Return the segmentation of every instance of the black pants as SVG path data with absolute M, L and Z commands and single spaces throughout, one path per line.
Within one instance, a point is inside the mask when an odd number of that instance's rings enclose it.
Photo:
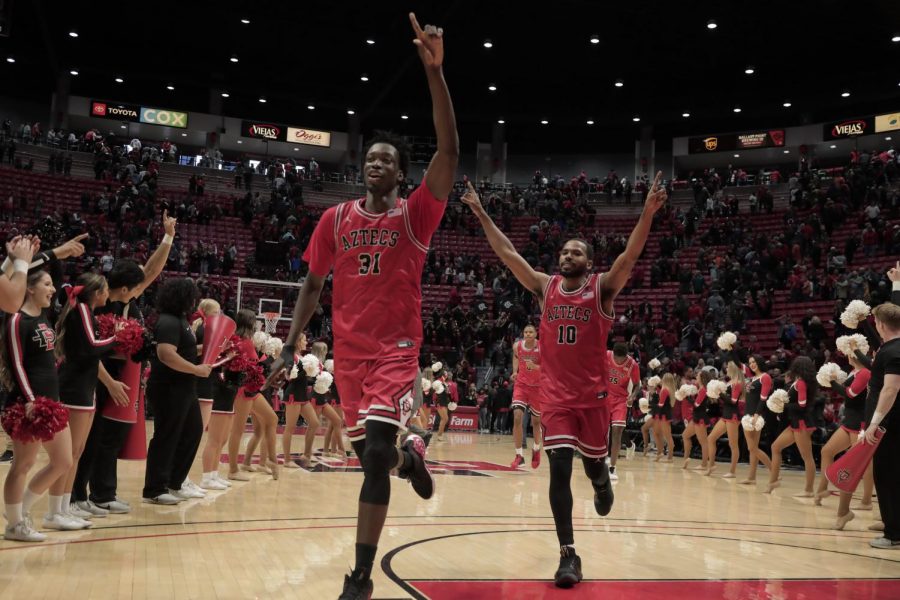
M 150 498 L 166 493 L 170 489 L 180 489 L 190 470 L 202 437 L 202 420 L 195 386 L 176 385 L 155 383 L 151 381 L 148 387 L 146 396 L 154 415 L 154 434 L 149 444 L 143 497 Z
M 880 512 L 885 526 L 884 537 L 893 541 L 900 541 L 900 471 L 896 468 L 900 461 L 900 422 L 895 425 L 893 421 L 887 428 L 873 459 L 873 473 Z
M 72 501 L 83 501 L 89 499 L 96 503 L 107 503 L 116 499 L 117 489 L 117 466 L 118 456 L 125 442 L 133 424 L 110 420 L 100 416 L 101 409 L 98 397 L 98 408 L 78 466 L 72 492 Z M 88 485 L 90 485 L 90 495 L 88 495 Z

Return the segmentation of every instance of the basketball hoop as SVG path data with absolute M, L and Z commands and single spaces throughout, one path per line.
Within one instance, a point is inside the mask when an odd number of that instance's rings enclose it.
M 274 334 L 281 316 L 280 313 L 272 312 L 264 312 L 263 315 L 266 333 Z

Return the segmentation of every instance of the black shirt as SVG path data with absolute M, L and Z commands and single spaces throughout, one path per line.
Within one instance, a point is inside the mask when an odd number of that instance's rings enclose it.
M 865 424 L 871 424 L 873 415 L 877 406 L 879 397 L 884 383 L 885 374 L 900 375 L 900 338 L 884 343 L 877 352 L 873 361 L 865 408 Z M 882 421 L 881 426 L 889 427 L 890 418 L 900 419 L 898 411 L 898 403 L 897 400 Z
M 95 389 L 97 385 L 100 357 L 111 355 L 114 351 L 115 337 L 100 339 L 96 334 L 97 324 L 93 314 L 87 304 L 79 303 L 67 315 L 65 321 L 65 335 L 62 342 L 64 347 L 64 360 L 59 370 L 59 382 L 61 390 L 61 400 L 67 404 L 92 404 Z
M 56 336 L 54 328 L 43 312 L 38 316 L 31 316 L 23 312 L 18 312 L 8 317 L 6 337 L 8 367 L 13 377 L 13 385 L 8 396 L 9 403 L 32 401 L 38 396 L 42 396 L 59 401 L 59 390 L 55 354 Z
M 190 325 L 185 317 L 162 313 L 157 320 L 154 335 L 157 344 L 170 344 L 176 346 L 178 356 L 193 364 L 198 364 L 199 359 L 198 355 L 196 338 L 191 329 Z M 157 355 L 153 355 L 151 362 L 151 373 L 148 385 L 157 384 L 187 385 L 194 388 L 197 378 L 192 374 L 175 371 L 160 361 Z

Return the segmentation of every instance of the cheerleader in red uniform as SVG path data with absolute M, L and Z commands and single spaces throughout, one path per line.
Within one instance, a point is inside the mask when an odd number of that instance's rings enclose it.
M 707 434 L 710 419 L 708 414 L 709 404 L 707 397 L 707 385 L 714 377 L 714 372 L 708 369 L 704 369 L 699 372 L 697 383 L 698 390 L 697 395 L 693 398 L 692 417 L 692 430 L 701 448 L 701 454 L 702 458 L 700 466 L 694 470 L 705 471 L 713 461 L 710 461 Z M 685 464 L 685 469 L 690 457 L 686 455 Z
M 127 405 L 129 401 L 125 384 L 113 380 L 102 364 L 100 359 L 114 354 L 114 337 L 97 339 L 97 324 L 94 314 L 95 309 L 106 304 L 109 294 L 108 286 L 104 277 L 93 273 L 86 273 L 79 277 L 76 286 L 66 288 L 68 300 L 59 317 L 57 325 L 56 358 L 62 361 L 59 371 L 60 400 L 69 410 L 69 424 L 72 440 L 74 465 L 66 475 L 55 482 L 50 489 L 51 499 L 62 494 L 64 512 L 82 519 L 89 519 L 96 515 L 71 504 L 71 496 L 78 463 L 83 451 L 96 414 L 95 392 L 98 380 L 104 383 L 113 401 L 120 405 Z
M 663 448 L 662 444 L 664 440 L 668 447 L 666 457 L 662 462 L 673 462 L 674 442 L 671 430 L 671 424 L 673 416 L 673 411 L 676 401 L 675 393 L 678 387 L 677 377 L 671 373 L 665 373 L 662 378 L 658 400 L 658 408 L 657 413 L 654 417 L 654 430 L 657 443 L 657 463 L 663 458 Z
M 343 459 L 347 457 L 342 433 L 343 421 L 343 416 L 341 411 L 337 394 L 337 386 L 332 384 L 330 388 L 323 391 L 316 390 L 317 376 L 311 380 L 316 407 L 316 413 L 320 420 L 323 415 L 328 421 L 325 435 L 323 452 L 327 455 L 335 455 Z M 320 369 L 324 370 L 328 348 L 325 342 L 317 341 L 312 345 L 311 353 L 319 359 Z
M 812 450 L 812 434 L 815 429 L 813 414 L 818 388 L 815 366 L 811 359 L 802 356 L 794 359 L 786 376 L 792 383 L 788 391 L 788 403 L 784 408 L 791 426 L 781 433 L 772 445 L 771 467 L 769 484 L 765 493 L 770 493 L 780 485 L 779 475 L 783 450 L 791 445 L 796 443 L 804 463 L 805 471 L 805 490 L 801 497 L 813 497 L 816 467 Z
M 202 344 L 204 336 L 204 331 L 203 324 L 206 318 L 221 314 L 220 304 L 216 300 L 207 298 L 200 301 L 198 308 L 198 312 L 202 315 L 192 323 L 192 329 L 198 342 L 198 354 L 202 355 Z M 213 403 L 213 374 L 208 378 L 197 380 L 197 393 L 200 406 L 203 429 L 206 430 L 210 421 Z
M 751 419 L 751 424 L 755 424 L 757 416 L 765 419 L 770 414 L 766 407 L 766 402 L 773 388 L 773 382 L 771 376 L 764 371 L 765 363 L 759 355 L 752 355 L 747 362 L 753 376 L 747 386 L 745 412 Z M 758 447 L 762 433 L 755 425 L 753 429 L 742 428 L 747 443 L 750 461 L 750 468 L 747 478 L 741 481 L 742 486 L 755 484 L 758 463 L 762 462 L 767 469 L 771 469 L 771 462 L 768 456 Z
M 304 443 L 304 451 L 299 458 L 300 466 L 307 467 L 311 464 L 314 440 L 319 426 L 319 421 L 315 409 L 310 403 L 308 379 L 302 365 L 296 364 L 300 359 L 300 353 L 307 351 L 307 338 L 306 334 L 301 334 L 297 347 L 294 366 L 289 374 L 290 380 L 284 391 L 285 413 L 285 427 L 282 437 L 284 464 L 285 468 L 298 468 L 297 464 L 291 459 L 291 441 L 298 418 L 302 415 L 307 427 Z
M 743 370 L 734 360 L 727 363 L 726 373 L 729 379 L 729 383 L 723 398 L 722 415 L 709 435 L 707 444 L 710 463 L 707 475 L 711 475 L 717 466 L 715 461 L 717 441 L 723 434 L 727 434 L 731 456 L 730 469 L 722 478 L 735 478 L 736 469 L 739 458 L 739 442 L 740 412 L 739 405 L 745 394 L 745 379 Z
M 55 361 L 56 332 L 44 312 L 51 304 L 55 291 L 50 275 L 41 270 L 28 275 L 26 282 L 26 299 L 20 310 L 7 318 L 1 350 L 4 354 L 0 363 L 0 379 L 9 391 L 2 424 L 13 440 L 14 458 L 4 484 L 5 515 L 8 523 L 4 536 L 7 540 L 37 542 L 44 541 L 47 537 L 35 530 L 29 513 L 33 505 L 53 483 L 66 475 L 73 465 L 71 435 L 67 422 L 67 411 L 59 405 L 59 385 Z M 32 414 L 49 401 L 58 405 L 48 407 L 52 413 L 58 415 L 49 431 L 44 431 L 45 436 L 52 436 L 49 440 L 33 439 L 27 442 L 16 438 L 13 417 L 22 409 L 16 405 L 24 404 L 25 412 Z M 75 530 L 83 528 L 90 523 L 66 515 L 62 495 L 51 498 L 50 510 L 43 524 L 48 529 Z M 26 484 L 26 476 L 35 463 L 41 446 L 47 453 L 50 461 Z
M 275 456 L 277 416 L 263 395 L 259 391 L 242 386 L 238 392 L 234 407 L 235 411 L 228 442 L 229 468 L 229 480 L 248 481 L 248 477 L 239 471 L 238 456 L 246 422 L 251 410 L 258 419 L 263 432 L 267 451 L 271 456 Z M 236 335 L 242 339 L 237 350 L 257 363 L 259 359 L 252 337 L 257 323 L 255 314 L 251 311 L 242 308 L 236 315 Z M 266 467 L 271 470 L 273 477 L 277 479 L 279 465 L 275 462 L 267 461 Z
M 676 406 L 677 413 L 684 426 L 681 438 L 683 445 L 683 462 L 682 469 L 688 469 L 693 446 L 692 439 L 696 435 L 693 420 L 693 412 L 695 395 L 688 395 L 686 393 Z M 682 387 L 691 385 L 696 386 L 696 382 L 693 377 L 693 370 L 689 368 L 685 370 L 682 380 Z

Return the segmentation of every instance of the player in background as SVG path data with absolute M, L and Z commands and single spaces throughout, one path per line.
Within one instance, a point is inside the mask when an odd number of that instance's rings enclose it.
M 632 406 L 634 398 L 640 390 L 640 367 L 633 357 L 628 355 L 626 345 L 622 343 L 615 343 L 613 350 L 607 351 L 609 382 L 611 434 L 610 454 L 609 458 L 610 464 L 609 472 L 611 481 L 617 481 L 616 466 L 623 432 L 626 425 L 628 409 Z
M 513 365 L 511 378 L 514 383 L 512 407 L 514 416 L 513 433 L 516 455 L 510 467 L 516 468 L 524 463 L 523 444 L 526 432 L 522 429 L 525 410 L 531 411 L 534 440 L 531 461 L 532 468 L 537 469 L 540 463 L 541 437 L 540 412 L 540 350 L 537 338 L 537 330 L 534 325 L 528 324 L 523 331 L 523 338 L 515 343 L 513 349 Z
M 423 338 L 421 315 L 421 279 L 431 237 L 440 224 L 453 183 L 460 151 L 452 102 L 443 73 L 443 30 L 429 24 L 423 31 L 412 12 L 409 16 L 416 46 L 426 74 L 432 102 L 437 148 L 421 185 L 405 200 L 398 197 L 400 184 L 408 173 L 410 156 L 402 138 L 379 132 L 364 153 L 365 198 L 349 201 L 327 209 L 318 223 L 303 257 L 310 267 L 295 306 L 290 332 L 267 385 L 283 379 L 285 367 L 292 364 L 296 342 L 316 308 L 326 278 L 333 269 L 333 318 L 335 375 L 344 411 L 348 436 L 364 472 L 358 507 L 355 569 L 345 578 L 342 599 L 370 598 L 373 590 L 371 575 L 378 544 L 388 511 L 391 489 L 389 474 L 394 467 L 423 499 L 432 497 L 435 483 L 424 461 L 425 445 L 421 437 L 411 434 L 400 449 L 394 445 L 398 431 L 405 429 L 412 410 L 412 389 L 419 372 L 418 357 Z
M 584 470 L 594 489 L 594 508 L 602 517 L 610 512 L 613 502 L 613 490 L 606 463 L 609 422 L 607 351 L 608 334 L 613 323 L 615 298 L 630 278 L 632 270 L 643 251 L 655 214 L 666 201 L 667 193 L 659 186 L 662 173 L 658 172 L 646 200 L 644 208 L 623 252 L 617 258 L 608 272 L 600 275 L 593 273 L 593 247 L 581 239 L 571 239 L 564 244 L 559 255 L 559 275 L 550 276 L 534 270 L 490 218 L 471 184 L 462 199 L 479 220 L 494 251 L 523 286 L 537 297 L 542 309 L 540 328 L 543 443 L 550 462 L 550 481 L 549 498 L 560 548 L 560 563 L 554 578 L 557 587 L 570 588 L 582 580 L 581 561 L 575 550 L 572 519 L 573 503 L 571 479 L 575 449 L 581 454 Z

